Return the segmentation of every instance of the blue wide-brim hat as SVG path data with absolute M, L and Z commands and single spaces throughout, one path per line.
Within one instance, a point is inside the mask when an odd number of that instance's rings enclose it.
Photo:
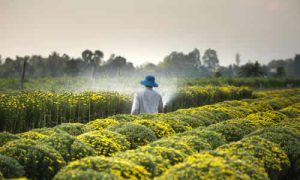
M 141 84 L 145 86 L 156 87 L 158 87 L 158 85 L 155 81 L 155 77 L 153 76 L 149 76 L 151 75 L 147 76 L 146 76 L 144 80 L 140 81 Z

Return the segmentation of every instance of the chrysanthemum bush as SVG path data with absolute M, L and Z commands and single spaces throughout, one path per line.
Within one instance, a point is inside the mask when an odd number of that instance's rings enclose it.
M 80 123 L 63 123 L 61 124 L 56 126 L 53 128 L 58 129 L 64 131 L 70 134 L 70 135 L 77 136 L 86 132 L 87 131 L 84 124 Z
M 83 170 L 79 169 L 72 169 L 74 170 L 69 170 L 66 172 L 61 172 L 56 175 L 54 179 L 57 180 L 90 180 L 88 179 L 97 180 L 116 180 L 121 179 L 116 176 L 116 175 L 109 173 L 103 172 L 99 172 L 95 170 L 91 169 L 87 169 Z
M 26 132 L 25 132 L 18 134 L 19 137 L 25 139 L 35 140 L 46 139 L 48 136 L 35 131 L 28 131 Z
M 158 139 L 157 138 L 155 134 L 152 130 L 145 126 L 137 124 L 131 123 L 121 123 L 110 127 L 109 130 L 124 135 L 129 142 L 130 142 L 130 148 L 133 149 L 137 148 L 138 146 L 142 146 L 154 141 Z
M 0 147 L 0 154 L 6 155 L 15 159 L 24 167 L 26 173 L 25 176 L 34 179 L 51 179 L 57 172 L 61 168 L 66 164 L 62 156 L 54 149 L 41 143 L 37 143 L 31 140 L 15 140 L 7 143 L 4 146 Z
M 187 136 L 185 135 L 194 136 L 198 139 L 202 141 L 206 142 L 214 149 L 219 146 L 226 143 L 226 141 L 223 135 L 214 131 L 209 130 L 200 128 L 197 128 L 190 131 L 183 133 L 182 136 Z
M 147 127 L 152 130 L 155 134 L 157 138 L 168 137 L 175 134 L 175 132 L 172 127 L 168 124 L 159 120 L 136 120 L 132 123 L 143 125 Z
M 73 136 L 65 132 L 60 130 L 56 130 L 56 132 L 44 139 L 39 140 L 40 143 L 43 143 L 54 148 L 55 149 L 61 154 L 66 162 L 72 161 L 78 159 L 88 156 L 96 155 L 96 153 L 94 149 L 90 145 L 85 143 L 78 140 Z
M 289 176 L 293 177 L 298 174 L 299 176 L 300 172 L 300 166 L 299 168 L 300 160 L 300 134 L 296 133 L 291 129 L 286 127 L 278 126 L 273 126 L 275 125 L 258 130 L 254 132 L 247 136 L 255 136 L 257 135 L 268 140 L 277 144 L 284 150 L 287 155 L 288 156 L 292 166 L 289 173 Z
M 72 176 L 74 174 L 74 170 L 84 171 L 89 170 L 93 170 L 97 172 L 100 172 L 107 173 L 110 175 L 114 175 L 111 177 L 115 177 L 118 179 L 147 179 L 150 177 L 150 173 L 143 167 L 136 164 L 132 162 L 115 157 L 112 158 L 108 157 L 99 156 L 95 157 L 87 157 L 70 163 L 59 171 L 54 178 L 55 179 L 61 179 Z M 81 178 L 77 178 L 75 179 L 79 179 Z
M 8 142 L 11 141 L 15 140 L 20 139 L 20 137 L 14 134 L 7 132 L 0 132 L 0 146 L 2 146 Z
M 102 130 L 110 127 L 110 126 L 120 123 L 117 120 L 113 119 L 105 118 L 107 119 L 98 119 L 91 121 L 85 125 L 85 129 L 88 131 L 89 130 Z
M 130 146 L 130 144 L 126 139 L 126 137 L 120 134 L 111 131 L 105 130 L 99 130 L 97 131 L 93 131 L 86 133 L 83 134 L 77 137 L 78 140 L 89 145 L 95 149 L 97 155 L 112 156 L 114 153 L 127 150 Z
M 2 173 L 3 177 L 8 178 L 17 178 L 22 176 L 25 175 L 24 167 L 15 159 L 7 156 L 3 155 L 0 154 L 0 172 Z
M 291 118 L 295 118 L 300 116 L 300 103 L 295 103 L 297 104 L 294 104 L 285 108 L 281 109 L 280 112 L 286 115 Z
M 150 146 L 157 147 L 161 147 L 172 148 L 177 150 L 185 154 L 190 155 L 194 153 L 195 153 L 195 151 L 193 147 L 189 146 L 186 142 L 181 141 L 177 141 L 180 139 L 178 138 L 176 138 L 172 137 L 173 138 L 164 138 L 154 142 L 148 145 Z M 200 143 L 198 142 L 197 142 L 198 144 Z M 195 141 L 194 142 L 195 144 Z M 195 148 L 196 150 L 196 147 Z
M 252 163 L 258 166 L 264 167 L 268 173 L 271 179 L 277 179 L 281 177 L 286 173 L 290 166 L 290 162 L 287 156 L 283 150 L 281 150 L 280 146 L 263 138 L 256 136 L 252 136 L 254 137 L 245 138 L 240 141 L 235 142 L 227 144 L 221 146 L 216 149 L 217 151 L 225 154 L 235 159 L 239 159 L 251 164 Z
M 212 131 L 217 132 L 223 135 L 228 142 L 241 140 L 245 135 L 247 135 L 252 132 L 259 127 L 255 126 L 257 125 L 252 124 L 250 120 L 244 119 L 234 119 L 230 120 L 214 124 L 207 127 L 207 130 L 211 130 Z
M 152 178 L 160 175 L 165 171 L 171 166 L 170 163 L 166 162 L 161 156 L 156 156 L 152 154 L 139 151 L 135 150 L 129 150 L 123 153 L 119 153 L 114 156 L 125 160 L 130 161 L 145 168 L 151 175 L 149 176 Z
M 184 162 L 174 166 L 157 179 L 217 179 L 268 179 L 267 175 L 264 171 L 264 169 L 257 168 L 247 164 L 245 161 L 236 160 L 226 156 L 219 155 L 215 152 L 204 152 L 206 153 L 196 154 L 188 157 Z
M 252 124 L 257 125 L 259 127 L 264 127 L 270 125 L 277 124 L 288 119 L 289 118 L 285 115 L 277 111 L 268 111 L 264 112 L 260 112 L 248 115 L 246 118 L 246 119 L 250 120 Z

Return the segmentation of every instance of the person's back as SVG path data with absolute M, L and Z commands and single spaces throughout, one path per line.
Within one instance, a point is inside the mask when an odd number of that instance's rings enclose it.
M 136 114 L 145 113 L 150 114 L 155 113 L 159 113 L 163 111 L 163 107 L 162 98 L 156 91 L 154 91 L 152 87 L 158 87 L 158 86 L 155 82 L 155 78 L 152 76 L 148 76 L 144 79 L 146 80 L 141 81 L 141 84 L 145 85 L 146 87 L 143 91 L 137 92 L 134 97 L 131 113 L 132 114 Z

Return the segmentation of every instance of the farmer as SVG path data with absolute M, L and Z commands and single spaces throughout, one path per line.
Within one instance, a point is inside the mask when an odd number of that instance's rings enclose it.
M 153 90 L 153 87 L 158 87 L 158 85 L 155 81 L 155 78 L 156 77 L 148 75 L 150 76 L 146 76 L 144 80 L 140 81 L 141 84 L 145 86 L 145 89 L 142 91 L 135 93 L 132 107 L 131 114 L 136 115 L 142 113 L 152 114 L 153 113 L 159 113 L 163 112 L 163 104 L 161 95 L 157 93 L 157 92 Z

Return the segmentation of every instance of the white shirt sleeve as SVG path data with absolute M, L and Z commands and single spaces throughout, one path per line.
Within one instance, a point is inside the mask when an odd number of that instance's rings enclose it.
M 135 93 L 132 106 L 131 113 L 132 115 L 136 115 L 140 113 L 140 107 L 139 102 L 138 95 L 139 94 Z

